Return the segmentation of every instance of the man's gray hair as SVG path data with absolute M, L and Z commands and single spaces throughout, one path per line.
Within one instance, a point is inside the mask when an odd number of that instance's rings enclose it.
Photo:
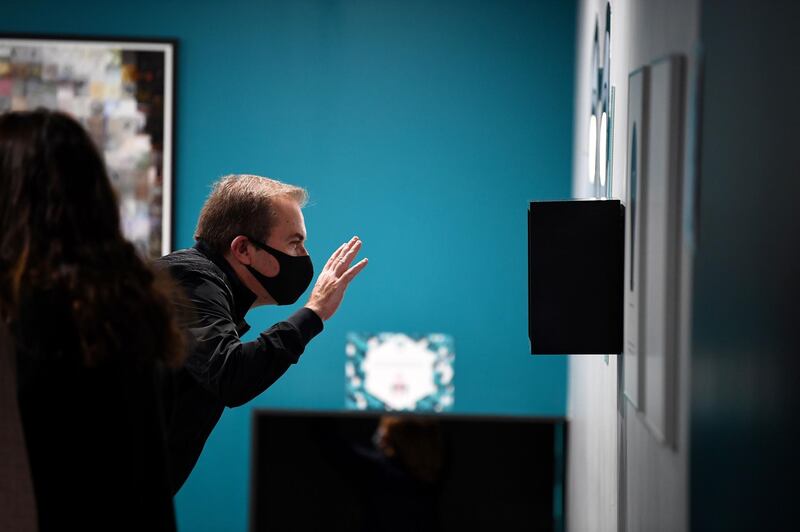
M 202 240 L 216 253 L 224 254 L 228 249 L 233 239 L 240 235 L 267 240 L 275 219 L 276 214 L 273 204 L 273 198 L 288 197 L 297 202 L 300 207 L 305 206 L 309 194 L 303 188 L 265 177 L 247 174 L 235 174 L 222 177 L 214 184 L 211 192 L 201 210 L 194 236 L 195 240 Z

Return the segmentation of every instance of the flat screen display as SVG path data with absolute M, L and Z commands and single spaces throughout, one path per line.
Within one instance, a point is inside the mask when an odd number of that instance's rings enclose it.
M 254 413 L 250 509 L 250 529 L 254 531 L 460 531 L 468 530 L 539 531 L 561 530 L 564 429 L 562 420 L 444 415 L 384 415 L 368 412 L 296 412 L 260 410 Z

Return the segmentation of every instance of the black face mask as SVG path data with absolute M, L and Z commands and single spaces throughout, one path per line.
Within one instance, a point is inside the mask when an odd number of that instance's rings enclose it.
M 275 249 L 263 243 L 248 237 L 252 244 L 274 256 L 279 263 L 280 271 L 276 277 L 268 277 L 259 272 L 249 265 L 246 266 L 250 272 L 268 292 L 279 305 L 288 305 L 294 303 L 303 294 L 310 284 L 314 274 L 313 266 L 310 256 L 292 256 Z

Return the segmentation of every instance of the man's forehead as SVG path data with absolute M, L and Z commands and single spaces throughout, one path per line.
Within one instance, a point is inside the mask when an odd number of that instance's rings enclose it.
M 303 215 L 299 204 L 291 198 L 276 198 L 273 202 L 273 206 L 275 214 L 274 224 L 272 230 L 273 234 L 280 233 L 281 238 L 295 238 L 306 239 L 306 232 Z

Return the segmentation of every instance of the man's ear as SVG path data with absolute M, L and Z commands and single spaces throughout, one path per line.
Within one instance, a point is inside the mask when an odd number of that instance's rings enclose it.
M 252 260 L 251 253 L 253 249 L 247 237 L 240 235 L 231 240 L 230 251 L 231 256 L 241 263 L 247 265 L 252 264 Z
M 233 239 L 230 245 L 230 254 L 232 258 L 241 264 L 251 266 L 253 265 L 254 259 L 253 255 L 257 250 L 247 237 L 240 235 Z M 278 274 L 280 270 L 279 262 L 271 254 L 266 254 L 266 258 L 261 262 L 260 266 L 263 274 L 272 277 Z

